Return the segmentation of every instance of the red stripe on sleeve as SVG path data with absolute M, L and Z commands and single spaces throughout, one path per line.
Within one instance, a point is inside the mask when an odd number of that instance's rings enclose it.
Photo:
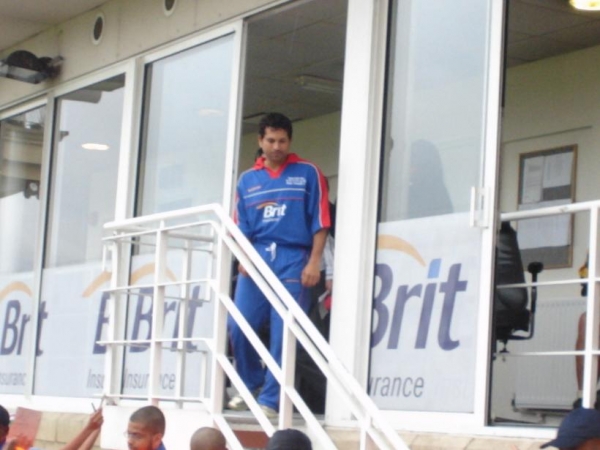
M 328 193 L 327 184 L 324 176 L 320 170 L 316 165 L 315 167 L 319 177 L 319 190 L 320 194 L 319 205 L 319 221 L 323 229 L 324 228 L 331 228 L 331 220 L 330 215 Z

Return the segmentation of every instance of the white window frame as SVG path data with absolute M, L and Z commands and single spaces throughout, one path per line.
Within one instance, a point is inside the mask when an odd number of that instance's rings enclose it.
M 336 236 L 336 249 L 334 269 L 336 276 L 333 297 L 344 300 L 333 303 L 330 342 L 344 363 L 366 387 L 369 362 L 372 307 L 373 278 L 374 264 L 380 165 L 381 132 L 383 121 L 383 107 L 389 1 L 383 0 L 367 2 L 359 0 L 348 0 L 348 26 L 344 80 Z M 494 436 L 513 436 L 539 438 L 549 438 L 555 434 L 555 429 L 487 426 L 490 369 L 492 297 L 492 270 L 495 239 L 495 227 L 491 225 L 483 231 L 480 289 L 481 300 L 478 317 L 474 413 L 454 413 L 399 411 L 385 411 L 386 415 L 396 429 L 414 432 L 439 432 Z M 504 19 L 504 0 L 492 0 L 488 18 L 490 24 L 486 70 L 485 118 L 482 141 L 485 151 L 482 172 L 487 200 L 492 203 L 484 206 L 492 224 L 498 219 L 496 209 L 501 87 L 502 79 Z M 348 426 L 351 419 L 340 400 L 329 394 L 327 404 L 326 421 L 331 425 Z
M 43 256 L 46 238 L 46 223 L 48 212 L 49 200 L 46 195 L 49 187 L 53 140 L 54 135 L 56 98 L 121 74 L 125 74 L 122 127 L 115 212 L 115 220 L 133 216 L 133 209 L 136 193 L 137 167 L 138 162 L 145 65 L 221 37 L 232 34 L 234 41 L 229 120 L 225 166 L 223 203 L 226 208 L 231 208 L 236 155 L 236 146 L 239 139 L 238 133 L 240 94 L 241 69 L 242 65 L 243 18 L 236 18 L 228 23 L 216 26 L 154 49 L 52 88 L 34 98 L 0 110 L 0 120 L 43 106 L 46 106 L 46 132 L 44 136 L 42 170 L 40 185 L 40 196 L 41 206 L 39 232 L 41 237 L 34 259 L 34 300 L 32 308 L 31 329 L 37 330 L 37 318 L 41 287 Z M 25 407 L 42 410 L 57 410 L 57 398 L 61 399 L 59 409 L 65 412 L 90 413 L 90 402 L 98 402 L 97 398 L 77 398 L 37 395 L 33 394 L 33 385 L 36 355 L 35 357 L 35 337 L 28 351 L 28 373 L 32 373 L 23 394 L 3 394 L 3 405 L 8 408 Z M 122 376 L 122 364 L 113 365 L 113 380 L 119 384 Z
M 44 106 L 46 111 L 42 149 L 42 158 L 39 190 L 40 206 L 38 221 L 38 239 L 34 250 L 33 267 L 33 284 L 32 289 L 33 295 L 31 309 L 30 331 L 33 335 L 29 347 L 25 349 L 27 357 L 27 373 L 32 375 L 35 367 L 39 305 L 39 301 L 41 294 L 41 272 L 45 239 L 45 225 L 46 219 L 48 183 L 52 140 L 52 132 L 54 121 L 54 97 L 49 94 L 26 102 L 17 106 L 0 111 L 0 121 Z M 16 397 L 31 396 L 33 391 L 33 376 L 28 376 L 23 395 L 13 394 L 2 394 L 10 397 Z

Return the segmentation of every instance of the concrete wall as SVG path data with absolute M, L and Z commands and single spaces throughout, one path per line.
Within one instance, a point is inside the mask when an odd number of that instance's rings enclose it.
M 49 412 L 43 412 L 40 424 L 34 446 L 46 450 L 57 450 L 62 448 L 78 434 L 84 428 L 90 416 L 84 414 Z M 92 450 L 100 450 L 100 439 L 97 439 L 96 443 Z

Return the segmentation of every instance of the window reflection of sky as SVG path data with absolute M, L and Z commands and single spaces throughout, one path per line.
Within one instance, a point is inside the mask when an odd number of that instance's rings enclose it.
M 411 164 L 410 149 L 414 142 L 425 139 L 438 149 L 444 180 L 455 212 L 468 210 L 470 187 L 478 185 L 482 160 L 481 136 L 483 131 L 484 83 L 488 26 L 488 1 L 457 0 L 457 2 L 401 2 L 395 16 L 394 34 L 389 93 L 390 97 L 385 155 L 386 165 L 386 196 L 383 219 L 387 221 L 409 218 L 408 204 Z
M 123 104 L 123 88 L 102 92 L 100 85 L 96 85 L 59 100 L 60 131 L 62 136 L 56 146 L 52 180 L 49 237 L 46 262 L 47 267 L 100 260 L 102 249 L 102 225 L 106 222 L 114 219 L 114 214 Z M 96 143 L 109 145 L 109 149 L 104 151 L 86 150 L 81 146 L 87 143 Z M 101 94 L 97 102 L 90 102 L 85 90 Z
M 2 131 L 2 141 L 0 147 L 2 174 L 0 181 L 3 194 L 0 198 L 0 274 L 13 274 L 19 272 L 27 272 L 32 270 L 38 225 L 40 201 L 35 195 L 26 196 L 23 190 L 14 191 L 18 186 L 25 187 L 25 182 L 18 174 L 18 166 L 12 166 L 7 162 L 7 158 L 14 160 L 24 159 L 33 167 L 37 161 L 41 161 L 43 131 L 42 126 L 44 107 L 5 120 L 0 123 Z M 15 192 L 4 196 L 5 192 Z M 11 133 L 7 132 L 10 123 Z M 39 166 L 34 170 L 39 173 Z M 11 151 L 10 157 L 5 153 Z M 38 120 L 32 123 L 30 119 Z
M 233 41 L 230 35 L 170 57 L 152 64 L 146 101 L 148 110 L 145 129 L 141 209 L 139 215 L 222 201 L 225 156 L 227 139 Z

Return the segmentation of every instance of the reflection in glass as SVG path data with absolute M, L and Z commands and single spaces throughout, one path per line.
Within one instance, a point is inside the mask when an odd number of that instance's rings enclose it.
M 390 57 L 387 80 L 380 217 L 378 227 L 369 394 L 381 409 L 413 411 L 472 412 L 474 408 L 478 306 L 480 302 L 479 274 L 481 269 L 481 230 L 469 225 L 470 187 L 481 185 L 482 147 L 485 112 L 485 83 L 490 1 L 427 2 L 416 0 L 394 1 Z
M 45 106 L 22 114 L 0 121 L 0 218 L 0 274 L 8 274 L 33 270 L 33 260 L 38 229 L 39 205 L 39 186 L 45 115 Z
M 59 100 L 57 109 L 59 131 L 56 136 L 51 193 L 51 201 L 49 231 L 49 242 L 46 254 L 45 268 L 101 260 L 102 248 L 103 224 L 114 219 L 118 159 L 122 113 L 124 76 L 119 76 L 64 96 Z
M 453 207 L 445 184 L 442 164 L 438 149 L 431 142 L 424 140 L 417 140 L 411 144 L 409 181 L 408 188 L 408 218 L 414 218 L 446 214 L 453 212 Z
M 145 104 L 138 186 L 137 211 L 138 216 L 222 201 L 223 192 L 231 83 L 233 36 L 225 36 L 153 63 L 146 68 Z M 186 324 L 181 330 L 178 320 L 184 302 L 176 298 L 182 295 L 180 286 L 171 286 L 166 292 L 163 338 L 177 338 L 180 332 L 186 337 L 211 337 L 214 301 L 206 301 L 211 295 L 206 286 L 188 286 L 189 301 Z M 199 381 L 205 368 L 206 350 L 199 342 L 189 342 L 185 344 L 188 352 L 183 354 L 185 372 L 182 391 L 175 392 L 176 384 L 175 376 L 178 354 L 165 346 L 159 385 L 160 395 L 199 395 Z M 127 327 L 126 334 L 128 339 L 137 340 L 150 338 L 154 293 L 143 288 L 128 297 Z M 148 370 L 151 352 L 149 346 L 128 346 L 125 355 L 123 392 L 129 395 L 146 394 L 148 390 Z M 147 273 L 144 268 L 153 266 L 154 240 L 150 237 L 142 241 L 148 245 L 137 248 L 132 263 L 132 274 L 145 274 L 137 280 L 142 285 L 150 282 L 155 272 Z M 213 259 L 205 252 L 195 252 L 190 260 L 191 278 L 206 278 Z M 182 280 L 182 251 L 170 250 L 167 259 L 169 281 Z M 185 243 L 177 239 L 170 239 L 167 245 L 183 247 Z
M 221 38 L 156 62 L 148 66 L 146 74 L 146 93 L 142 156 L 140 170 L 138 208 L 137 216 L 222 201 L 224 168 L 228 123 L 233 41 L 232 35 Z
M 105 347 L 95 343 L 106 336 L 106 308 L 108 294 L 103 292 L 111 275 L 101 268 L 103 227 L 104 223 L 114 220 L 125 76 L 118 76 L 61 97 L 57 101 L 49 207 L 49 220 L 46 243 L 45 263 L 42 275 L 41 308 L 45 313 L 40 315 L 39 348 L 36 361 L 34 390 L 36 394 L 75 397 L 90 397 L 103 389 Z
M 389 65 L 384 150 L 382 221 L 389 221 L 469 211 L 470 188 L 480 184 L 481 149 L 487 22 L 486 16 L 487 2 L 460 2 L 460 6 L 442 2 L 401 1 L 395 3 L 391 58 Z
M 7 119 L 0 122 L 0 294 L 0 323 L 4 325 L 1 342 L 0 363 L 2 379 L 0 383 L 0 394 L 24 394 L 30 375 L 29 365 L 33 336 L 32 328 L 29 324 L 32 312 L 34 299 L 34 258 L 39 235 L 38 225 L 40 209 L 39 190 L 43 145 L 45 113 L 45 106 Z

